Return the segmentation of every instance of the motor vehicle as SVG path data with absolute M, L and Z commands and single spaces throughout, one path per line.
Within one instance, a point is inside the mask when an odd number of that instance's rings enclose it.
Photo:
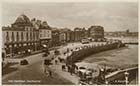
M 84 37 L 81 41 L 82 44 L 86 44 L 90 42 L 89 39 L 85 38 Z
M 84 73 L 88 70 L 84 67 L 79 67 L 78 70 L 78 72 Z
M 80 76 L 80 73 L 83 77 L 85 73 L 86 75 L 86 76 L 90 78 L 92 75 L 93 78 L 98 76 L 99 74 L 99 66 L 96 64 L 84 62 L 78 62 L 75 64 L 78 68 L 77 71 Z
M 78 72 L 79 77 L 88 79 L 91 78 L 92 78 L 92 70 L 90 70 L 84 67 L 79 67 Z
M 86 73 L 85 71 L 86 77 L 86 79 L 91 79 L 92 77 L 92 72 L 93 74 L 92 70 L 87 69 Z

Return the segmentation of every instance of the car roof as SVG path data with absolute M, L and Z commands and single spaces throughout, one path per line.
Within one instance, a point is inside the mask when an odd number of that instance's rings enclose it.
M 85 62 L 79 62 L 74 65 L 78 66 L 78 68 L 83 67 L 87 68 L 88 69 L 98 69 L 99 68 L 97 64 Z

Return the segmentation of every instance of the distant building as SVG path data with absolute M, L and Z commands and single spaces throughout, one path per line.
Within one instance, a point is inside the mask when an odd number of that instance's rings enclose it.
M 69 28 L 66 32 L 66 42 L 70 42 L 70 36 L 71 30 Z
M 47 48 L 47 46 L 49 47 L 52 45 L 50 44 L 52 37 L 52 33 L 51 28 L 47 23 L 46 21 L 41 22 L 43 21 L 39 20 L 36 20 L 34 17 L 31 21 L 34 27 L 35 28 L 39 30 L 39 35 L 40 43 L 40 47 L 46 46 Z
M 82 40 L 85 36 L 85 29 L 81 28 L 74 28 L 74 31 L 75 41 L 81 41 L 81 38 Z
M 60 31 L 56 28 L 51 27 L 52 29 L 52 35 L 51 46 L 56 46 L 60 45 Z
M 83 29 L 82 27 L 83 35 L 84 38 L 88 38 L 89 34 L 88 33 L 88 29 L 87 31 L 84 27 Z
M 69 42 L 70 42 L 70 32 L 71 30 L 67 28 L 62 28 L 64 29 L 59 29 L 60 33 L 60 42 L 64 43 Z
M 88 28 L 89 33 L 89 37 L 91 37 L 96 40 L 101 39 L 105 38 L 104 37 L 104 28 L 101 26 L 90 26 L 92 27 Z
M 43 22 L 42 23 L 39 28 L 39 35 L 40 41 L 40 45 L 48 45 L 46 46 L 50 47 L 50 42 L 52 38 L 52 32 L 50 26 L 49 27 L 46 21 L 45 21 Z
M 11 26 L 12 27 L 2 27 L 3 41 L 3 47 L 5 50 L 7 55 L 12 56 L 19 55 L 17 54 L 21 55 L 27 53 L 28 51 L 30 52 L 35 51 L 39 49 L 39 31 L 33 27 L 32 23 L 31 23 L 29 18 L 25 15 L 23 14 L 19 16 L 16 20 Z
M 138 32 L 131 32 L 128 30 L 124 31 L 119 31 L 109 32 L 105 32 L 105 35 L 104 33 L 105 37 L 138 37 Z
M 74 31 L 70 31 L 70 42 L 74 42 L 75 40 L 75 32 Z
M 60 32 L 59 39 L 62 44 L 66 43 L 66 33 L 61 31 L 60 29 Z

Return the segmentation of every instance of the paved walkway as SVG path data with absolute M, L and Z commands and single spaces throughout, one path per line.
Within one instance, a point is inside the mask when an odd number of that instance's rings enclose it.
M 78 82 L 80 78 L 74 74 L 71 75 L 70 73 L 66 71 L 62 71 L 61 66 L 63 64 L 59 63 L 58 65 L 51 65 L 50 68 L 59 75 L 64 78 L 70 81 L 75 84 L 78 84 Z

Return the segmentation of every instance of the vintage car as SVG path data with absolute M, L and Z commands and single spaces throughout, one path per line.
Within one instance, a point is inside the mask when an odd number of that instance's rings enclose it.
M 89 63 L 83 62 L 79 62 L 75 64 L 78 68 L 77 72 L 79 76 L 79 77 L 83 78 L 83 77 L 87 79 L 88 78 L 93 78 L 98 76 L 99 74 L 99 68 L 97 64 Z
M 82 44 L 86 44 L 90 42 L 89 39 L 85 38 L 84 37 L 81 41 Z

